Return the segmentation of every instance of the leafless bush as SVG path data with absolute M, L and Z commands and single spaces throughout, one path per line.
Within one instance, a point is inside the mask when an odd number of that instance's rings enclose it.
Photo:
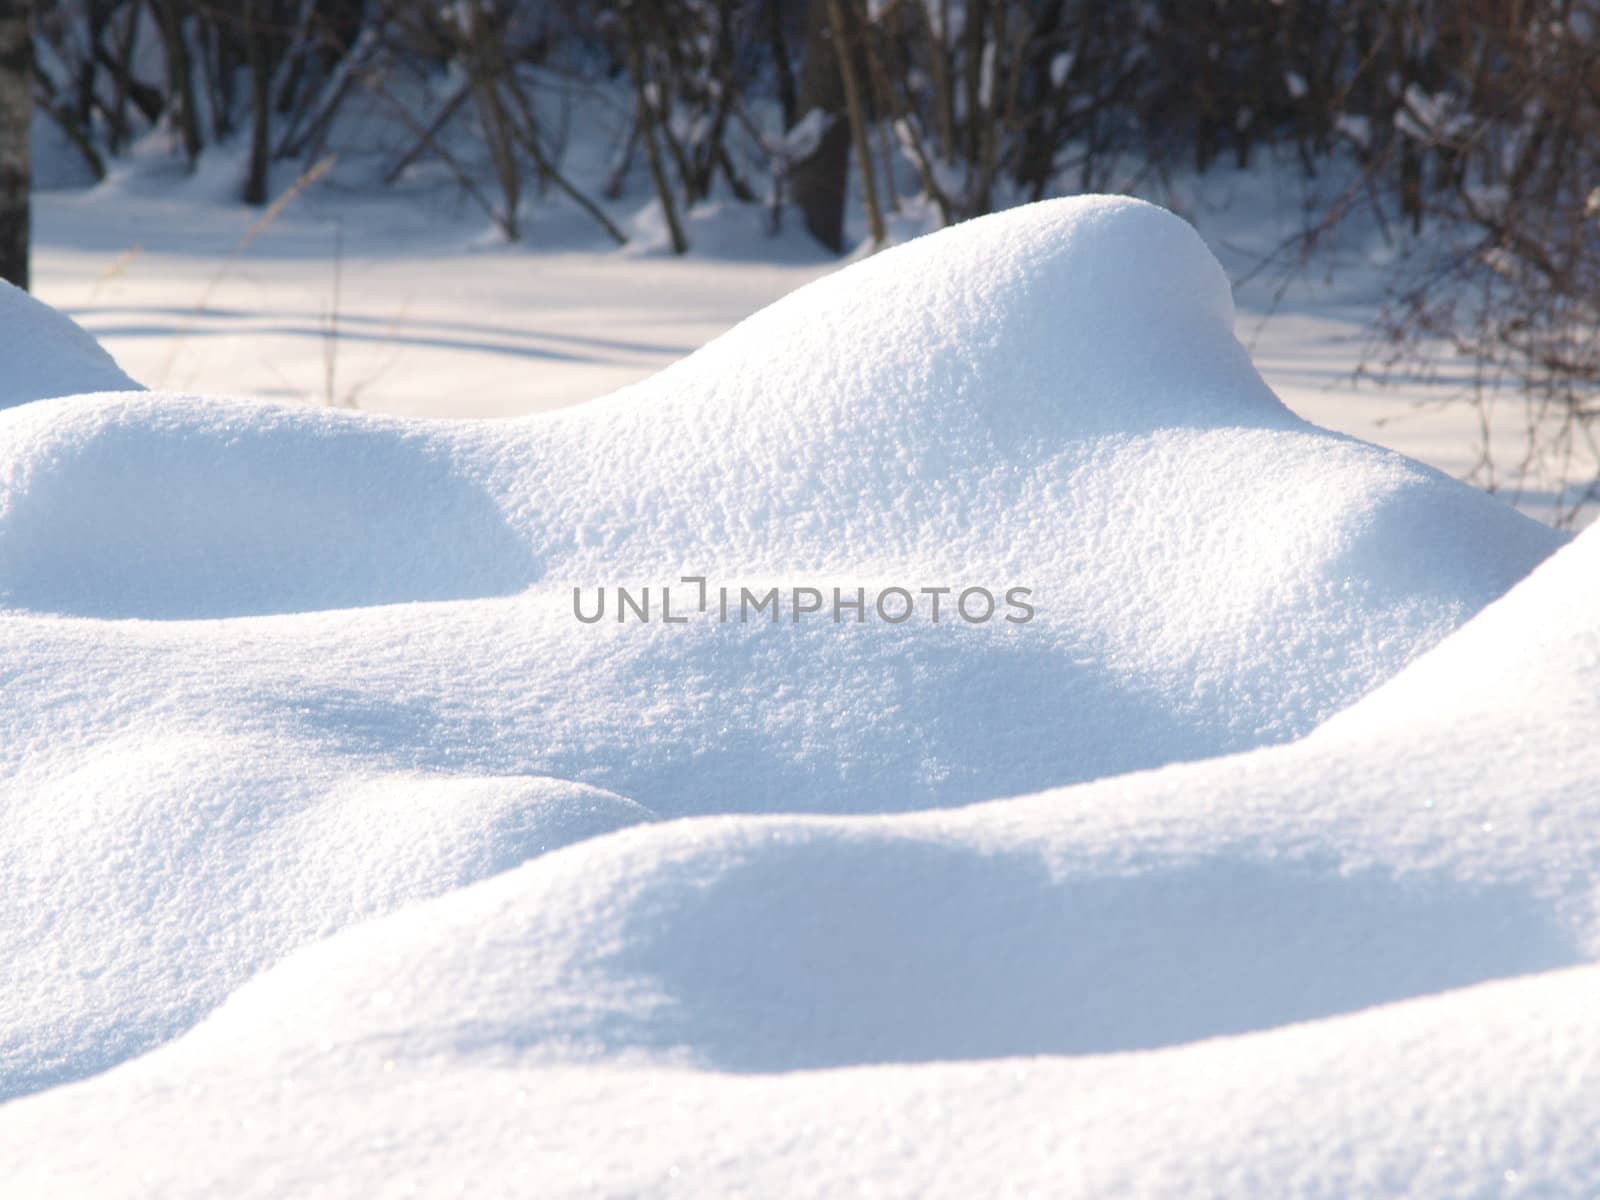
M 1405 219 L 1404 248 L 1390 301 L 1380 316 L 1383 345 L 1375 366 L 1413 370 L 1437 364 L 1441 351 L 1468 367 L 1467 399 L 1479 407 L 1483 432 L 1478 477 L 1486 486 L 1532 480 L 1554 486 L 1557 520 L 1570 522 L 1600 491 L 1595 420 L 1600 417 L 1600 9 L 1600 5 L 1563 0 L 1456 3 L 1414 0 L 1396 6 L 1373 60 L 1400 66 L 1369 89 L 1383 94 L 1384 137 L 1368 144 L 1364 177 L 1373 204 Z M 1511 404 L 1521 408 L 1513 468 L 1504 471 L 1492 413 Z

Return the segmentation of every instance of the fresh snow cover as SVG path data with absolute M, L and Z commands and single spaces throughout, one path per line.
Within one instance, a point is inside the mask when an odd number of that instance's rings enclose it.
M 491 1194 L 537 1178 L 540 1194 L 1579 1196 L 1600 1176 L 1600 965 L 1599 844 L 1600 619 L 1589 598 L 1600 567 L 1600 534 L 1589 532 L 1459 633 L 1341 716 L 1299 743 L 957 810 L 873 817 L 744 816 L 662 823 L 584 842 L 305 948 L 245 986 L 188 1036 L 102 1077 L 0 1108 L 0 1162 L 17 1162 L 16 1183 L 41 1195 L 444 1195 L 464 1177 Z
M 0 866 L 0 1098 L 0 1176 L 47 1194 L 432 1193 L 479 1171 L 532 1172 L 559 1191 L 826 1191 L 868 1172 L 881 1190 L 968 1195 L 997 1163 L 1051 1192 L 1171 1191 L 1212 1169 L 1217 1189 L 1342 1194 L 1583 1169 L 1563 1122 L 1596 1116 L 1578 1016 L 1594 952 L 1590 799 L 1596 636 L 1573 578 L 1594 576 L 1593 536 L 1579 539 L 1460 634 L 1449 636 L 1560 546 L 1560 536 L 1427 467 L 1299 420 L 1271 394 L 1236 339 L 1227 277 L 1184 221 L 1137 201 L 1084 197 L 1032 205 L 914 241 L 806 286 L 655 378 L 577 408 L 504 423 L 432 422 L 164 393 L 41 399 L 0 413 Z M 790 618 L 796 588 L 952 588 L 941 622 Z M 778 623 L 694 612 L 685 574 L 785 596 Z M 1033 621 L 953 617 L 954 592 L 1031 588 Z M 616 586 L 652 590 L 652 621 L 616 621 Z M 31 343 L 0 343 L 0 379 L 34 370 Z M 1394 1120 L 1479 1064 L 1427 1121 Z M 1463 1121 L 1483 1136 L 1441 1162 L 1431 1148 Z M 572 595 L 611 599 L 600 624 L 575 619 Z M 1451 657 L 1486 622 L 1494 654 Z M 1505 1002 L 1536 1026 L 1485 1022 Z M 663 586 L 688 622 L 661 620 Z
M 636 803 L 582 785 L 542 779 L 374 773 L 355 779 L 330 756 L 272 739 L 194 731 L 179 735 L 133 734 L 110 740 L 85 767 L 29 794 L 6 791 L 8 827 L 0 853 L 8 885 L 5 938 L 7 970 L 0 1027 L 0 1098 L 30 1092 L 104 1068 L 170 1037 L 208 1011 L 229 988 L 297 944 L 325 936 L 349 922 L 498 873 L 544 851 L 650 818 Z
M 101 391 L 124 391 L 138 387 L 93 338 L 65 316 L 7 282 L 0 280 L 0 409 L 43 398 Z

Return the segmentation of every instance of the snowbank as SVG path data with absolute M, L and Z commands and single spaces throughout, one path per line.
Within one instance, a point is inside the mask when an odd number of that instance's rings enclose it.
M 1600 1033 L 1593 1020 L 1600 951 L 1600 747 L 1600 615 L 1581 599 L 1600 571 L 1600 534 L 1587 535 L 1382 690 L 1299 744 L 950 812 L 847 819 L 748 817 L 660 824 L 590 841 L 304 949 L 242 989 L 198 1029 L 138 1064 L 0 1111 L 0 1159 L 48 1144 L 21 1182 L 124 1195 L 118 1166 L 166 1195 L 272 1195 L 291 1180 L 343 1196 L 392 1180 L 433 1195 L 464 1175 L 490 1190 L 532 1175 L 546 1194 L 823 1194 L 864 1187 L 894 1195 L 1032 1194 L 1381 1196 L 1580 1195 L 1600 1172 Z M 114 1127 L 116 1156 L 73 1152 Z M 180 1153 L 195 1137 L 215 1148 L 198 1167 Z M 1394 712 L 1426 695 L 1401 730 Z
M 137 389 L 139 385 L 124 374 L 105 350 L 70 319 L 0 279 L 0 409 L 43 398 L 83 393 Z
M 1215 1048 L 1160 1049 L 1218 1035 L 1243 1036 L 1240 1062 L 1320 1063 L 1325 1043 L 1257 1052 L 1262 1029 L 1323 1019 L 1353 1046 L 1398 1028 L 1353 1011 L 1515 975 L 1590 961 L 1591 824 L 1583 803 L 1538 816 L 1595 763 L 1547 770 L 1522 819 L 1488 815 L 1547 743 L 1489 686 L 1477 744 L 1376 696 L 1295 745 L 954 812 L 953 806 L 1292 741 L 1390 678 L 1528 573 L 1561 539 L 1487 497 L 1395 455 L 1306 425 L 1277 403 L 1234 338 L 1227 280 L 1188 225 L 1146 204 L 1093 198 L 1035 205 L 910 243 L 802 289 L 655 379 L 578 409 L 507 424 L 421 423 L 172 395 L 56 399 L 0 413 L 0 635 L 6 650 L 0 729 L 0 899 L 0 1097 L 49 1090 L 0 1108 L 0 1162 L 41 1144 L 26 1182 L 117 1189 L 67 1149 L 89 1121 L 165 1113 L 128 1129 L 125 1187 L 147 1168 L 165 1193 L 259 1188 L 419 1123 L 506 1131 L 509 1108 L 464 1100 L 485 1068 L 579 1115 L 569 1144 L 528 1151 L 560 1189 L 588 1186 L 562 1166 L 586 1138 L 639 1126 L 643 1161 L 677 1153 L 658 1108 L 668 1086 L 730 1113 L 699 1135 L 758 1147 L 768 1109 L 739 1118 L 734 1097 L 757 1094 L 821 1129 L 861 1071 L 856 1117 L 878 1087 L 983 1092 L 990 1136 L 1032 1113 L 1088 1126 Z M 714 1192 L 785 1166 L 825 1182 L 807 1137 L 727 1157 Z M 162 1137 L 228 1113 L 263 1131 L 197 1163 Z M 1538 580 L 1593 560 L 1581 540 L 1515 593 L 1559 641 Z M 421 1167 L 378 1146 L 348 1186 L 364 1194 Z M 1061 1112 L 1060 1088 L 1120 1079 L 1104 1106 Z M 1474 1027 L 1451 1015 L 1426 1053 L 1448 1061 Z M 594 1188 L 655 1185 L 609 1155 Z M 620 619 L 619 585 L 651 598 L 650 620 Z M 81 1085 L 58 1086 L 170 1040 L 166 1048 Z M 1004 1056 L 1052 1057 L 1025 1087 Z M 895 1150 L 862 1145 L 852 1161 L 888 1172 Z M 309 1096 L 293 1130 L 269 1134 L 303 1086 Z M 1091 1052 L 1145 1052 L 1124 1064 L 1053 1060 Z M 1340 1086 L 1382 1086 L 1354 1056 Z M 1047 1173 L 1048 1155 L 1006 1152 L 1020 1171 Z M 760 1080 L 742 1075 L 799 1068 L 842 1074 Z
M 356 778 L 334 758 L 308 747 L 217 730 L 157 738 L 136 735 L 110 743 L 89 766 L 22 799 L 9 795 L 0 864 L 9 883 L 4 904 L 8 964 L 0 1038 L 0 1100 L 97 1071 L 167 1040 L 201 1017 L 229 990 L 294 946 L 328 935 L 346 924 L 505 870 L 550 849 L 651 818 L 639 805 L 596 789 L 538 778 L 432 777 L 377 771 Z

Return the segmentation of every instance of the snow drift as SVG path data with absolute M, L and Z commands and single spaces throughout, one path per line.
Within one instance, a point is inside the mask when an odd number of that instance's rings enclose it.
M 641 1192 L 823 1194 L 863 1185 L 898 1195 L 970 1195 L 1003 1184 L 1018 1195 L 1582 1195 L 1600 1171 L 1600 1033 L 1593 1021 L 1600 957 L 1600 748 L 1600 615 L 1583 598 L 1600 572 L 1600 536 L 1591 532 L 1391 683 L 1301 743 L 954 811 L 873 818 L 748 817 L 668 823 L 588 841 L 304 949 L 241 989 L 200 1027 L 140 1063 L 0 1112 L 0 1159 L 42 1142 L 55 1148 L 19 1177 L 22 1183 L 123 1195 L 119 1172 L 133 1170 L 164 1195 L 267 1195 L 309 1176 L 330 1195 L 393 1180 L 430 1195 L 466 1173 L 486 1188 L 534 1175 L 549 1194 Z M 220 1147 L 198 1168 L 180 1154 L 194 1136 Z M 72 1152 L 113 1127 L 115 1156 Z M 359 1146 L 363 1166 L 351 1182 L 340 1148 Z
M 1552 553 L 1561 539 L 1481 494 L 1390 453 L 1305 425 L 1272 397 L 1234 337 L 1227 280 L 1190 228 L 1151 205 L 1097 198 L 1030 205 L 894 249 L 795 293 L 655 379 L 581 408 L 505 424 L 422 423 L 164 394 L 55 399 L 0 413 L 1 863 L 17 884 L 0 897 L 0 1098 L 50 1089 L 0 1108 L 0 1159 L 29 1157 L 29 1184 L 116 1191 L 112 1175 L 68 1152 L 83 1130 L 144 1113 L 114 1164 L 152 1172 L 161 1192 L 265 1190 L 378 1138 L 352 1188 L 429 1173 L 401 1143 L 421 1129 L 501 1131 L 515 1110 L 484 1072 L 584 1118 L 524 1157 L 556 1191 L 654 1188 L 687 1136 L 658 1110 L 670 1088 L 724 1114 L 696 1135 L 735 1146 L 705 1190 L 927 1161 L 895 1144 L 817 1161 L 831 1134 L 768 1143 L 772 1114 L 886 1130 L 869 1097 L 948 1094 L 984 1108 L 981 1137 L 1042 1127 L 1087 1145 L 1104 1113 L 1137 1112 L 1144 1087 L 1171 1087 L 1207 1110 L 1270 1123 L 1299 1071 L 1338 1062 L 1340 1094 L 1384 1087 L 1353 1051 L 1418 1021 L 1371 1005 L 1445 1006 L 1419 1064 L 1465 1052 L 1479 1002 L 1436 993 L 1543 969 L 1581 989 L 1593 954 L 1588 750 L 1548 741 L 1544 698 L 1448 663 L 1456 629 Z M 789 611 L 742 621 L 686 606 L 685 575 L 718 587 L 862 593 L 862 621 Z M 884 619 L 872 602 L 895 589 L 1030 589 L 1032 620 Z M 1510 596 L 1562 647 L 1594 633 L 1540 581 L 1593 570 L 1592 538 L 1576 543 Z M 1206 1066 L 1232 1053 L 1187 1042 L 1236 1035 L 1241 1064 L 1277 1063 L 1263 1098 L 1225 1102 Z M 159 1134 L 242 1113 L 263 1132 L 197 1164 Z M 1308 1144 L 1280 1124 L 1262 1159 L 1238 1142 L 1232 1163 L 1277 1180 Z M 1097 1152 L 1096 1172 L 1176 1170 L 1126 1139 Z M 641 1166 L 591 1160 L 592 1139 L 639 1127 Z M 1592 720 L 1593 676 L 1562 690 L 1562 720 Z M 1006 1146 L 1005 1160 L 1044 1184 L 1055 1153 Z M 652 620 L 618 620 L 617 587 L 654 593 Z M 1308 739 L 1278 749 L 1349 706 L 1444 638 L 1443 645 L 1381 690 Z M 1550 1082 L 1551 1129 L 1592 1111 Z M 1362 1171 L 1421 1152 L 1393 1129 Z M 1557 748 L 1573 754 L 1531 790 L 1511 784 Z M 574 591 L 613 602 L 595 625 L 574 615 Z M 1468 1091 L 1503 1133 L 1510 1102 Z M 56 1087 L 169 1041 L 164 1049 L 85 1083 Z M 1016 1056 L 1040 1059 L 1039 1082 L 1015 1082 Z M 1081 1085 L 1106 1104 L 1059 1110 Z M 1517 1066 L 1543 1089 L 1545 1058 Z M 1559 1026 L 1567 999 L 1539 991 Z M 661 618 L 667 586 L 685 621 Z
M 0 279 L 0 409 L 43 398 L 104 391 L 125 391 L 137 387 L 98 343 L 70 319 Z

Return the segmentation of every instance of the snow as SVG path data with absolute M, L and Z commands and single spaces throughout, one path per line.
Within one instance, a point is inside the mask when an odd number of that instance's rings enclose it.
M 96 341 L 66 317 L 0 279 L 0 334 L 6 347 L 0 360 L 0 409 L 48 397 L 102 391 L 120 391 L 138 388 Z
M 186 737 L 129 737 L 110 742 L 95 761 L 19 803 L 13 795 L 4 858 L 11 887 L 22 894 L 7 902 L 9 962 L 0 1068 L 6 1094 L 15 1095 L 105 1068 L 175 1034 L 215 1004 L 223 987 L 270 963 L 289 948 L 326 935 L 350 922 L 485 877 L 551 848 L 649 818 L 638 806 L 619 797 L 565 782 L 461 775 L 444 779 L 387 772 L 352 781 L 315 752 L 274 741 L 192 732 Z
M 514 416 L 577 403 L 649 377 L 776 299 L 840 265 L 807 238 L 792 210 L 774 238 L 766 208 L 712 201 L 680 215 L 695 249 L 683 260 L 668 253 L 665 225 L 654 202 L 612 210 L 633 239 L 620 253 L 586 216 L 552 202 L 526 213 L 526 243 L 508 245 L 477 210 L 418 187 L 399 197 L 378 193 L 355 167 L 296 197 L 263 226 L 261 213 L 234 203 L 242 158 L 211 150 L 194 176 L 185 178 L 159 145 L 90 191 L 45 193 L 36 202 L 36 286 L 39 296 L 79 321 L 136 378 L 157 390 L 242 394 L 413 416 Z M 1308 198 L 1299 165 L 1263 159 L 1253 170 L 1166 175 L 1146 195 L 1194 222 L 1235 281 L 1238 333 L 1267 382 L 1294 411 L 1316 423 L 1390 448 L 1499 493 L 1514 506 L 1543 520 L 1581 498 L 1579 486 L 1558 494 L 1561 483 L 1588 478 L 1592 457 L 1579 446 L 1562 479 L 1555 463 L 1522 465 L 1508 449 L 1522 446 L 1530 413 L 1508 396 L 1479 418 L 1465 364 L 1445 355 L 1425 374 L 1391 374 L 1381 388 L 1357 368 L 1383 356 L 1370 331 L 1385 296 L 1386 264 L 1394 252 L 1375 227 L 1320 237 L 1318 256 L 1288 279 L 1261 264 L 1268 257 L 1282 265 L 1307 212 L 1333 201 L 1347 181 L 1324 180 L 1321 202 Z M 938 227 L 931 205 L 910 203 L 887 219 L 895 241 Z M 1491 473 L 1477 453 L 1488 429 L 1496 447 Z M 605 154 L 595 155 L 596 188 L 608 169 Z
M 467 1178 L 489 1191 L 538 1177 L 542 1194 L 840 1192 L 968 1195 L 992 1191 L 997 1163 L 1018 1195 L 1578 1193 L 1599 1167 L 1590 1133 L 1600 1115 L 1593 1029 L 1600 829 L 1593 793 L 1600 642 L 1591 604 L 1600 540 L 1571 541 L 1419 463 L 1301 421 L 1273 396 L 1237 340 L 1229 280 L 1187 223 L 1139 201 L 1082 198 L 1032 205 L 916 240 L 806 285 L 660 374 L 593 403 L 505 422 L 428 421 L 164 392 L 49 398 L 0 412 L 1 867 L 0 1172 L 26 1195 L 443 1194 Z M 720 622 L 682 578 L 780 595 L 780 619 Z M 1033 620 L 970 622 L 948 606 L 965 588 L 1030 588 Z M 864 621 L 793 613 L 797 587 L 864 592 Z M 616 620 L 617 586 L 656 597 L 652 622 Z M 902 586 L 918 606 L 900 625 L 875 616 L 872 598 Z M 575 619 L 572 598 L 606 588 L 613 607 L 593 626 Z M 0 378 L 35 369 L 31 344 L 6 342 Z M 936 624 L 922 587 L 952 588 Z M 684 624 L 659 618 L 664 587 Z
M 208 618 L 499 595 L 517 592 L 538 575 L 526 541 L 507 531 L 497 501 L 476 481 L 454 472 L 447 442 L 393 420 L 355 419 L 341 413 L 154 395 L 36 405 L 14 415 L 0 435 L 10 472 L 0 533 L 0 596 L 17 608 L 103 617 Z
M 770 239 L 749 210 L 713 228 L 698 211 L 689 219 L 700 244 L 694 261 L 616 250 L 586 217 L 549 210 L 528 222 L 527 246 L 488 240 L 484 220 L 407 198 L 403 202 L 345 188 L 305 193 L 252 235 L 261 213 L 226 201 L 239 176 L 220 169 L 191 179 L 115 177 L 89 193 L 50 193 L 36 202 L 36 292 L 87 328 L 136 379 L 157 390 L 242 394 L 415 416 L 477 417 L 518 415 L 588 400 L 650 375 L 723 332 L 735 322 L 826 270 L 831 261 L 792 221 L 782 237 Z M 653 243 L 662 235 L 635 229 L 636 236 Z
M 189 1036 L 117 1072 L 0 1111 L 0 1152 L 26 1164 L 19 1183 L 83 1194 L 127 1194 L 129 1177 L 162 1195 L 270 1195 L 311 1183 L 319 1194 L 442 1194 L 464 1173 L 489 1190 L 535 1176 L 546 1194 L 831 1192 L 865 1187 L 895 1195 L 971 1195 L 1002 1181 L 1016 1195 L 1580 1195 L 1600 1169 L 1591 1130 L 1600 1118 L 1600 1041 L 1594 1027 L 1600 817 L 1592 789 L 1600 626 L 1577 598 L 1600 564 L 1600 540 L 1589 533 L 1463 630 L 1322 731 L 1297 744 L 960 810 L 873 818 L 742 817 L 661 824 L 589 841 L 302 950 L 243 988 Z M 1496 651 L 1467 695 L 1445 690 L 1491 643 Z M 1422 720 L 1397 729 L 1394 712 L 1426 696 Z M 1543 711 L 1524 700 L 1543 681 L 1555 703 Z

